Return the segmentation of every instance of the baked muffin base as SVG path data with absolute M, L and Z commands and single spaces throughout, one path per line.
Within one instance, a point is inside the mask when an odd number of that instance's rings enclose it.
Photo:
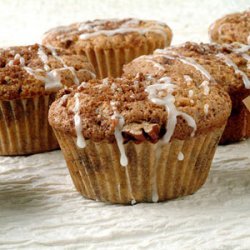
M 139 56 L 153 53 L 154 50 L 158 48 L 164 48 L 165 46 L 164 41 L 157 41 L 149 40 L 143 44 L 139 47 L 120 48 L 108 49 L 95 48 L 95 47 L 84 50 L 82 52 L 88 59 L 95 69 L 98 78 L 102 79 L 106 77 L 120 77 L 122 74 L 122 69 L 123 65 L 128 63 Z M 170 44 L 170 40 L 169 42 L 168 46 Z
M 48 122 L 48 111 L 51 104 L 55 99 L 55 93 L 43 96 L 38 96 L 33 98 L 23 99 L 19 99 L 8 101 L 0 101 L 0 155 L 24 155 L 48 151 L 59 148 L 57 140 Z
M 206 135 L 199 136 L 185 140 L 174 140 L 170 143 L 164 144 L 160 141 L 155 144 L 146 141 L 140 144 L 130 143 L 124 144 L 129 163 L 127 167 L 120 166 L 120 153 L 116 143 L 111 143 L 86 141 L 87 145 L 84 149 L 78 148 L 75 142 L 75 138 L 56 129 L 55 132 L 64 155 L 71 176 L 77 190 L 84 196 L 91 199 L 114 203 L 127 204 L 132 204 L 140 202 L 153 202 L 164 201 L 186 195 L 192 194 L 202 186 L 207 178 L 216 147 L 224 130 L 224 126 L 221 128 L 213 130 Z M 184 159 L 181 158 L 183 153 Z

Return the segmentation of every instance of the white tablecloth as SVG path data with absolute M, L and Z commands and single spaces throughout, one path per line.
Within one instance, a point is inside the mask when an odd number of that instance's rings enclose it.
M 18 248 L 31 249 L 47 248 L 52 249 L 74 249 L 78 248 L 99 249 L 223 249 L 250 249 L 250 140 L 236 144 L 218 147 L 211 172 L 205 185 L 194 195 L 163 203 L 151 204 L 139 204 L 132 206 L 109 205 L 85 199 L 76 192 L 69 175 L 61 152 L 57 151 L 25 157 L 0 157 L 0 249 L 14 249 Z M 87 1 L 73 0 L 69 1 L 49 0 L 38 1 L 28 0 L 16 0 L 8 1 L 0 0 L 0 46 L 32 43 L 40 40 L 41 34 L 49 28 L 57 25 L 95 18 L 120 17 L 135 17 L 165 21 L 172 27 L 174 34 L 174 44 L 188 40 L 199 41 L 208 41 L 207 29 L 213 20 L 227 13 L 237 10 L 243 10 L 250 6 L 250 2 L 241 0 L 233 1 L 218 1 L 214 0 L 206 1 L 169 1 L 109 0 Z

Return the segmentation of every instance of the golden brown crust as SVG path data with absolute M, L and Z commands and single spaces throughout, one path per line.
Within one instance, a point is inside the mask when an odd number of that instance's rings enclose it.
M 155 53 L 151 55 L 142 56 L 135 59 L 130 63 L 126 65 L 124 65 L 123 69 L 124 73 L 123 76 L 136 76 L 138 73 L 147 74 L 158 78 L 166 75 L 170 77 L 175 77 L 181 75 L 183 76 L 184 81 L 186 76 L 192 80 L 195 79 L 195 82 L 200 83 L 205 80 L 209 80 L 209 78 L 204 76 L 203 74 L 190 64 L 184 63 L 180 60 L 178 60 L 178 57 L 170 53 L 165 53 L 165 50 L 157 50 L 159 53 Z M 161 51 L 165 54 L 163 54 L 159 52 Z
M 156 41 L 163 40 L 166 47 L 170 44 L 172 37 L 172 31 L 166 24 L 153 21 L 146 21 L 129 18 L 130 19 L 124 19 L 96 20 L 79 23 L 75 23 L 68 26 L 62 26 L 50 30 L 44 35 L 43 44 L 66 49 L 70 49 L 79 53 L 85 50 L 96 48 L 107 49 L 111 49 L 137 47 L 141 47 L 148 40 Z
M 55 92 L 64 86 L 68 86 L 69 87 L 75 84 L 79 84 L 83 81 L 86 81 L 94 77 L 94 69 L 84 56 L 71 55 L 64 51 L 47 47 L 36 44 L 35 45 L 14 47 L 0 50 L 0 100 L 11 100 L 21 98 L 27 98 L 51 92 Z
M 151 56 L 145 56 L 135 60 L 123 67 L 126 75 L 138 72 L 149 73 L 159 77 L 159 75 L 165 74 L 172 65 L 176 68 L 176 72 L 180 72 L 185 73 L 184 69 L 189 68 L 194 71 L 194 67 L 187 65 L 181 66 L 181 60 L 179 63 L 169 60 L 162 59 L 160 55 L 165 53 L 172 56 L 183 57 L 187 59 L 190 58 L 203 67 L 213 78 L 217 83 L 220 86 L 229 93 L 232 103 L 232 112 L 221 141 L 224 144 L 230 142 L 238 141 L 242 139 L 250 136 L 249 129 L 249 121 L 247 113 L 249 113 L 242 102 L 246 97 L 250 95 L 249 83 L 250 71 L 249 66 L 250 46 L 237 43 L 235 43 L 228 45 L 206 44 L 200 44 L 188 42 L 180 46 L 173 46 L 164 50 L 157 50 L 154 54 L 154 60 L 159 63 L 158 68 L 153 66 L 155 65 L 149 60 Z M 229 65 L 225 62 L 225 58 L 221 57 L 221 53 L 229 59 L 235 66 Z M 201 81 L 202 77 L 201 75 L 198 81 Z M 245 78 L 241 75 L 245 73 Z M 240 75 L 239 71 L 243 71 Z
M 172 47 L 171 50 L 181 55 L 193 58 L 198 63 L 204 67 L 213 77 L 218 84 L 220 86 L 229 93 L 232 101 L 233 110 L 231 111 L 234 113 L 238 113 L 242 108 L 242 100 L 246 97 L 250 95 L 250 88 L 249 83 L 250 73 L 249 62 L 250 50 L 250 46 L 247 46 L 238 44 L 224 45 L 222 46 L 214 44 L 205 44 L 187 43 L 183 45 L 178 47 Z M 219 56 L 221 53 L 224 55 L 234 63 L 237 69 L 227 64 L 224 59 Z M 243 72 L 248 79 L 244 83 L 244 78 L 237 70 L 239 70 Z
M 236 72 L 235 68 L 229 65 L 225 61 L 225 59 L 220 56 L 221 53 L 230 59 L 236 66 L 240 70 L 246 74 L 249 79 L 250 75 L 250 69 L 248 65 L 249 58 L 247 61 L 246 57 L 250 57 L 250 46 L 238 44 L 236 43 L 229 45 L 206 44 L 204 43 L 199 44 L 192 42 L 187 42 L 180 46 L 173 46 L 166 50 L 168 50 L 178 54 L 179 55 L 192 58 L 206 69 L 219 85 L 223 87 L 228 93 L 233 93 L 241 91 L 246 92 L 248 91 L 244 83 L 243 78 L 240 74 Z
M 227 15 L 215 21 L 209 28 L 209 33 L 211 41 L 222 44 L 222 43 L 226 43 L 239 42 L 245 44 L 250 44 L 250 12 L 249 10 L 244 12 L 239 13 L 235 13 Z
M 77 92 L 80 104 L 79 113 L 82 127 L 81 131 L 85 139 L 90 139 L 94 141 L 106 140 L 111 141 L 115 140 L 114 133 L 118 121 L 111 118 L 114 114 L 113 103 L 115 103 L 116 109 L 124 118 L 125 122 L 122 132 L 125 140 L 132 140 L 138 143 L 145 140 L 156 142 L 166 133 L 166 126 L 169 114 L 165 106 L 152 103 L 146 90 L 150 86 L 154 86 L 154 84 L 164 84 L 164 80 L 146 77 L 141 74 L 134 78 L 124 78 L 97 80 L 92 80 L 78 88 L 74 88 L 67 90 L 66 94 L 53 103 L 50 109 L 49 116 L 49 121 L 52 127 L 63 132 L 76 136 L 74 117 L 76 113 L 76 94 Z M 173 109 L 169 112 L 183 112 L 193 118 L 197 126 L 196 135 L 208 132 L 217 127 L 221 127 L 225 124 L 231 109 L 230 97 L 221 89 L 210 85 L 208 92 L 204 91 L 203 87 L 197 87 L 197 78 L 190 83 L 185 82 L 181 74 L 171 74 L 170 81 L 175 85 L 172 93 L 176 110 Z M 171 138 L 184 139 L 191 136 L 193 129 L 187 122 L 182 115 L 178 115 L 174 132 Z M 162 98 L 167 97 L 170 92 L 169 88 L 158 91 L 158 95 L 162 95 Z M 204 109 L 206 105 L 210 110 Z M 192 92 L 192 97 L 190 98 L 190 92 Z
M 237 68 L 245 74 L 247 79 L 250 77 L 249 60 L 245 59 L 250 56 L 250 47 L 237 44 L 227 45 L 222 46 L 213 44 L 200 44 L 188 42 L 182 45 L 170 47 L 163 50 L 156 50 L 153 55 L 139 57 L 128 64 L 124 66 L 124 75 L 135 75 L 139 72 L 146 74 L 150 74 L 159 77 L 165 74 L 170 74 L 169 70 L 175 69 L 172 73 L 176 74 L 181 73 L 184 75 L 186 74 L 192 77 L 196 77 L 198 81 L 197 82 L 204 80 L 204 75 L 202 75 L 201 71 L 197 71 L 194 66 L 183 62 L 181 58 L 188 60 L 190 59 L 204 68 L 216 82 L 220 86 L 229 93 L 233 101 L 233 107 L 237 108 L 239 101 L 240 103 L 238 96 L 246 96 L 250 95 L 249 82 L 244 82 L 242 75 L 238 72 L 236 72 L 235 68 L 227 64 L 224 59 L 219 56 L 222 53 L 227 57 L 235 64 Z M 180 59 L 178 60 L 170 59 L 171 57 Z

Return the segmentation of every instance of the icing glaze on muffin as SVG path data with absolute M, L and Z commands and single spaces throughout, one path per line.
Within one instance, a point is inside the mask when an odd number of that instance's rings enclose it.
M 121 164 L 126 166 L 127 162 L 124 154 L 123 143 L 131 140 L 136 143 L 140 143 L 146 140 L 155 143 L 161 139 L 165 144 L 174 139 L 183 140 L 190 137 L 205 133 L 214 128 L 222 126 L 230 112 L 231 104 L 228 95 L 221 89 L 209 84 L 209 80 L 199 81 L 198 78 L 192 78 L 191 82 L 186 82 L 182 74 L 181 73 L 171 74 L 158 78 L 149 75 L 145 76 L 140 74 L 136 77 L 98 80 L 92 80 L 77 87 L 67 90 L 62 97 L 52 104 L 49 115 L 50 124 L 56 129 L 72 135 L 76 137 L 76 142 L 79 147 L 85 147 L 85 140 L 101 141 L 104 140 L 111 143 L 116 140 L 121 153 Z
M 41 95 L 52 92 L 56 92 L 64 86 L 80 85 L 84 81 L 95 78 L 94 70 L 86 58 L 75 55 L 72 55 L 60 50 L 36 44 L 35 45 L 27 46 L 12 47 L 0 50 L 0 100 L 8 100 L 20 98 L 27 98 L 38 95 Z

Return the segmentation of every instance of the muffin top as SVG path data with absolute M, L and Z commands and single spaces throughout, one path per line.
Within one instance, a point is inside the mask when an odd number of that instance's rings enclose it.
M 123 142 L 132 141 L 139 143 L 147 140 L 154 143 L 161 139 L 166 143 L 174 139 L 184 139 L 204 133 L 206 133 L 215 128 L 224 125 L 230 113 L 231 107 L 230 99 L 227 93 L 220 88 L 214 86 L 207 80 L 200 81 L 200 78 L 193 74 L 187 75 L 181 73 L 173 68 L 168 70 L 168 74 L 158 78 L 148 75 L 139 74 L 135 77 L 121 78 L 108 78 L 101 80 L 91 80 L 87 83 L 83 83 L 79 87 L 75 87 L 65 90 L 61 93 L 62 97 L 55 101 L 52 105 L 49 112 L 49 121 L 52 127 L 64 133 L 69 134 L 77 138 L 77 144 L 80 148 L 85 146 L 85 139 L 90 139 L 94 141 L 104 141 L 112 142 L 116 139 L 119 147 Z
M 213 80 L 226 90 L 230 94 L 237 92 L 244 92 L 248 93 L 250 88 L 250 84 L 249 80 L 250 74 L 249 62 L 250 54 L 250 50 L 248 45 L 236 44 L 226 45 L 222 46 L 213 44 L 200 44 L 188 42 L 179 46 L 174 46 L 164 49 L 159 49 L 155 51 L 153 55 L 146 56 L 142 56 L 134 60 L 130 63 L 124 66 L 124 75 L 134 75 L 138 72 L 140 72 L 153 75 L 158 77 L 164 75 L 173 64 L 176 70 L 182 70 L 184 74 L 189 71 L 196 75 L 200 81 L 203 79 Z
M 121 19 L 97 20 L 78 23 L 75 23 L 68 26 L 62 26 L 52 29 L 45 33 L 43 40 L 43 44 L 48 44 L 57 47 L 74 50 L 78 52 L 84 48 L 86 49 L 95 47 L 104 49 L 115 48 L 122 48 L 140 46 L 144 43 L 146 39 L 159 40 L 163 40 L 166 46 L 170 44 L 172 37 L 172 31 L 166 24 L 155 21 L 146 21 L 130 18 L 128 19 Z
M 250 10 L 247 10 L 247 11 L 239 13 L 235 13 L 227 15 L 219 19 L 212 24 L 209 29 L 209 33 L 211 41 L 222 44 L 223 43 L 228 43 L 237 42 L 245 44 L 250 44 Z
M 56 92 L 64 86 L 69 87 L 73 85 L 79 85 L 84 81 L 86 81 L 95 77 L 94 69 L 90 64 L 85 57 L 75 55 L 67 54 L 67 52 L 50 47 L 46 47 L 41 45 L 35 44 L 36 45 L 13 47 L 5 49 L 0 49 L 0 100 L 11 100 L 21 98 L 27 98 L 38 95 L 43 95 L 47 93 Z

